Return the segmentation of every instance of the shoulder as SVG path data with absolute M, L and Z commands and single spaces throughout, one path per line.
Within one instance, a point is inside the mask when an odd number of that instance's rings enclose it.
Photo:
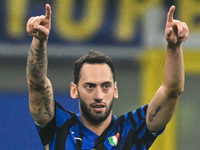
M 142 106 L 132 111 L 126 113 L 120 116 L 118 116 L 118 119 L 121 120 L 133 120 L 131 119 L 138 120 L 143 120 L 147 117 L 146 116 L 148 105 L 144 105 L 146 106 Z
M 53 141 L 56 132 L 57 136 L 58 137 L 62 137 L 64 132 L 65 134 L 67 130 L 73 126 L 78 123 L 78 119 L 77 115 L 71 112 L 64 109 L 61 104 L 59 104 L 56 100 L 55 102 L 55 113 L 53 118 L 43 129 L 39 129 L 38 127 L 39 134 L 41 138 L 42 142 L 44 146 L 48 144 Z M 68 133 L 67 134 L 68 136 Z
M 75 118 L 73 119 L 77 118 L 77 115 L 75 113 L 68 111 L 63 108 L 61 104 L 56 101 L 55 102 L 55 114 L 54 118 L 56 121 L 57 126 L 60 126 L 64 123 L 72 118 Z
M 138 128 L 139 125 L 142 125 L 140 124 L 146 122 L 146 114 L 148 106 L 149 105 L 144 105 L 146 106 L 141 106 L 141 107 L 133 111 L 128 112 L 120 116 L 118 116 L 118 124 L 122 124 L 124 123 L 128 125 L 129 123 L 134 129 Z
M 126 148 L 129 144 L 127 143 L 131 143 L 131 144 L 136 146 L 136 145 L 140 147 L 144 146 L 147 148 L 149 148 L 154 141 L 158 135 L 152 134 L 148 129 L 146 125 L 146 114 L 148 106 L 149 105 L 145 105 L 133 111 L 129 112 L 126 113 L 118 117 L 117 122 L 118 120 L 118 127 L 120 130 L 122 136 L 123 134 L 123 138 L 126 144 L 123 145 L 126 149 L 130 149 L 130 147 Z

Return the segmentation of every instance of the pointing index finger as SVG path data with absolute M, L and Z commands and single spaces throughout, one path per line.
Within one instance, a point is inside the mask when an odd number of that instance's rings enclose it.
M 47 19 L 51 19 L 51 6 L 48 4 L 46 4 L 46 9 L 45 18 Z
M 175 10 L 175 6 L 174 5 L 170 7 L 167 17 L 167 21 L 169 22 L 173 21 L 173 15 Z

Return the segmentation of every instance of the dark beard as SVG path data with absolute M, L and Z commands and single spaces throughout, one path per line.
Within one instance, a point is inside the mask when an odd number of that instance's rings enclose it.
M 80 108 L 86 120 L 90 122 L 92 124 L 97 125 L 104 121 L 109 115 L 111 112 L 113 104 L 113 99 L 110 104 L 111 105 L 106 106 L 108 105 L 105 105 L 106 108 L 106 112 L 102 113 L 93 113 L 91 109 L 87 107 L 87 105 L 83 100 L 80 95 L 81 94 L 78 94 L 79 100 Z

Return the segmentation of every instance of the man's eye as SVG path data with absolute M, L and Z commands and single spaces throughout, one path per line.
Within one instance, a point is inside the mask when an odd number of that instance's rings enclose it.
M 102 87 L 105 89 L 111 88 L 110 87 L 110 85 L 108 84 L 106 84 Z
M 86 87 L 86 89 L 91 89 L 95 87 L 95 85 L 91 84 L 87 84 Z

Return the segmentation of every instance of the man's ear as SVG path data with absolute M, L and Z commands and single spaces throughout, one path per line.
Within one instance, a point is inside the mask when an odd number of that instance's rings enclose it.
M 71 82 L 70 90 L 70 94 L 73 99 L 74 99 L 78 98 L 78 94 L 77 87 L 75 83 Z
M 117 82 L 115 82 L 114 89 L 114 98 L 116 98 L 116 100 L 119 96 L 117 85 Z

